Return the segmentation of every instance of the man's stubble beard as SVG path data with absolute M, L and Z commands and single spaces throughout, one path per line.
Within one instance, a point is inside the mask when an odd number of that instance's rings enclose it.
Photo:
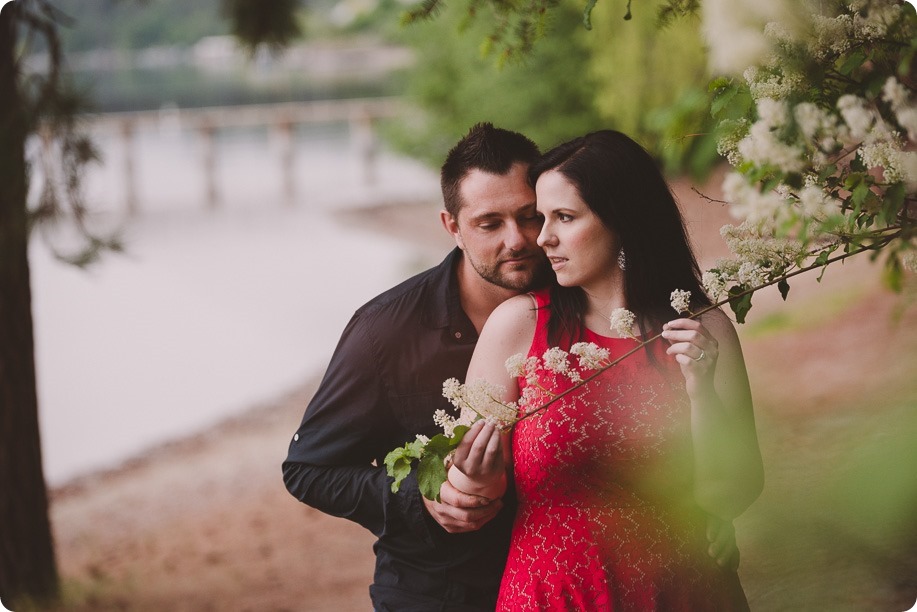
M 534 268 L 529 269 L 526 277 L 515 277 L 500 271 L 500 263 L 493 266 L 484 265 L 469 257 L 468 259 L 474 269 L 482 279 L 498 287 L 521 293 L 545 286 L 550 278 L 551 269 L 545 255 L 541 254 Z

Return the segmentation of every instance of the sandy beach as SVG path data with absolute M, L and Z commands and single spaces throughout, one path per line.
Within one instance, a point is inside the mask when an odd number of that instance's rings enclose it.
M 753 389 L 767 476 L 765 493 L 736 523 L 742 556 L 740 571 L 753 610 L 907 610 L 917 594 L 917 532 L 912 519 L 917 508 L 917 488 L 912 467 L 917 456 L 917 333 L 917 307 L 880 286 L 878 269 L 864 259 L 828 272 L 820 284 L 812 276 L 794 284 L 786 307 L 772 294 L 756 297 L 749 324 L 740 330 Z M 314 378 L 206 431 L 160 447 L 113 470 L 79 478 L 51 491 L 51 513 L 66 610 L 366 610 L 373 566 L 372 535 L 348 521 L 329 517 L 298 503 L 283 487 L 280 468 L 287 444 L 321 375 L 316 371 Z M 445 253 L 450 244 L 437 219 L 435 207 L 410 204 L 347 212 L 341 218 L 402 239 L 418 240 Z M 722 207 L 703 200 L 683 184 L 677 190 L 704 268 L 725 252 L 717 231 L 729 218 Z

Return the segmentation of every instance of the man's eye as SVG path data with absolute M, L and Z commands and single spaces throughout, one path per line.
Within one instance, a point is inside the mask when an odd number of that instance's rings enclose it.
M 488 224 L 483 224 L 479 225 L 479 228 L 483 230 L 488 231 L 496 229 L 499 225 L 495 223 L 486 223 Z

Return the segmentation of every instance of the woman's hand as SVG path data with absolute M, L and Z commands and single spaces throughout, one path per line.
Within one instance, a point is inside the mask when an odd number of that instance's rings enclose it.
M 715 309 L 701 315 L 700 320 L 680 318 L 663 325 L 662 335 L 670 344 L 666 352 L 674 356 L 682 371 L 691 408 L 691 430 L 694 444 L 695 500 L 708 513 L 730 520 L 742 513 L 760 493 L 763 486 L 763 468 L 756 434 L 750 389 L 738 337 L 728 315 Z
M 682 318 L 668 322 L 663 327 L 662 337 L 671 343 L 666 352 L 670 355 L 674 355 L 680 366 L 690 393 L 704 387 L 708 390 L 713 383 L 713 378 L 719 353 L 718 342 L 702 323 L 698 320 Z
M 454 487 L 464 492 L 492 499 L 502 496 L 506 487 L 506 467 L 502 445 L 502 432 L 493 425 L 479 419 L 466 433 L 453 456 L 453 465 L 449 472 L 449 480 Z

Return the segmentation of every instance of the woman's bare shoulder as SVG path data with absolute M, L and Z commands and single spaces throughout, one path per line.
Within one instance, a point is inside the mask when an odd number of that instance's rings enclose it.
M 706 312 L 698 317 L 699 321 L 712 332 L 716 335 L 724 334 L 728 336 L 736 336 L 736 331 L 733 322 L 729 316 L 720 308 L 715 308 Z
M 703 324 L 719 344 L 721 352 L 725 351 L 728 352 L 741 354 L 741 346 L 738 334 L 732 319 L 721 308 L 715 308 L 698 317 L 699 321 Z
M 534 330 L 537 317 L 535 301 L 529 294 L 522 294 L 508 299 L 499 305 L 490 316 L 485 324 L 481 334 L 481 338 L 500 338 L 504 341 L 511 339 L 525 339 L 530 341 Z

